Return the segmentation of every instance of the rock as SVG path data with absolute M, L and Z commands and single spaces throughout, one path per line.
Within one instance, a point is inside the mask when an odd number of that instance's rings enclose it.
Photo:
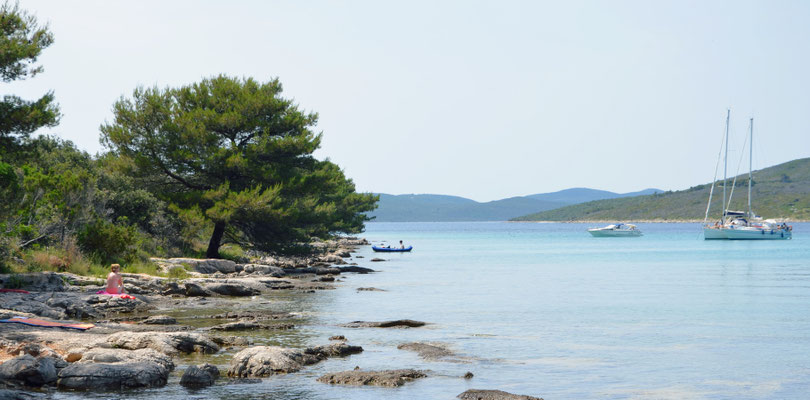
M 428 360 L 436 360 L 454 355 L 454 353 L 447 349 L 441 346 L 425 343 L 413 342 L 399 345 L 397 348 L 403 350 L 414 351 L 421 357 Z
M 327 275 L 325 276 L 321 276 L 321 277 L 317 279 L 317 281 L 324 282 L 333 282 L 335 281 L 335 277 L 331 275 Z
M 133 299 L 124 298 L 116 296 L 94 294 L 87 297 L 87 303 L 91 304 L 95 310 L 104 314 L 115 313 L 130 313 L 138 311 L 145 311 L 152 308 L 143 301 L 137 298 Z
M 239 321 L 217 325 L 210 328 L 212 330 L 223 331 L 246 330 L 259 329 L 264 327 L 258 323 L 254 321 L 241 320 Z
M 382 289 L 371 287 L 362 287 L 357 289 L 358 293 L 360 291 L 378 291 L 382 292 L 387 291 Z
M 282 374 L 296 372 L 305 366 L 317 363 L 329 357 L 342 356 L 361 352 L 362 348 L 358 346 L 350 346 L 343 342 L 301 350 L 272 346 L 258 346 L 245 349 L 237 353 L 231 361 L 227 376 L 240 378 L 251 377 L 264 377 L 276 374 Z
M 463 376 L 464 379 L 471 379 L 475 376 L 474 375 L 473 373 L 468 371 Z
M 258 346 L 245 349 L 237 353 L 231 361 L 228 371 L 228 376 L 241 378 L 248 377 L 262 377 L 299 371 L 305 365 L 317 362 L 315 357 L 311 356 L 307 357 L 302 351 L 274 346 Z
M 376 272 L 375 270 L 368 268 L 356 266 L 350 266 L 346 267 L 339 267 L 339 269 L 342 273 L 347 272 L 352 272 L 362 274 L 364 274 Z
M 155 316 L 151 316 L 144 320 L 140 322 L 141 324 L 156 325 L 172 325 L 177 324 L 177 320 L 172 317 L 164 315 L 157 315 Z
M 241 283 L 228 282 L 224 283 L 215 283 L 206 285 L 206 288 L 212 292 L 222 295 L 231 296 L 252 296 L 262 293 L 258 290 L 247 286 Z
M 369 261 L 376 262 L 382 262 L 387 260 L 379 258 L 378 258 L 374 258 Z
M 231 346 L 248 346 L 252 344 L 252 340 L 248 337 L 236 336 L 226 336 L 224 337 L 216 336 L 211 338 L 215 343 L 222 347 Z
M 346 341 L 346 340 L 345 336 L 341 335 L 335 335 L 337 336 L 333 336 L 329 337 L 329 340 L 332 341 L 338 340 L 342 341 Z
M 316 275 L 337 275 L 341 273 L 341 270 L 338 268 L 318 267 L 319 268 L 314 268 L 314 271 Z
M 81 390 L 119 390 L 129 388 L 138 388 L 162 386 L 166 384 L 170 371 L 162 365 L 152 361 L 139 361 L 137 362 L 102 363 L 85 363 L 79 362 L 71 364 L 60 372 L 57 384 L 60 389 Z
M 46 397 L 45 393 L 26 392 L 24 391 L 12 390 L 0 389 L 0 399 L 5 400 L 32 400 L 49 398 L 51 397 Z
M 285 274 L 283 269 L 279 267 L 270 265 L 254 264 L 245 264 L 243 266 L 244 272 L 249 273 L 253 273 L 263 275 L 267 275 L 275 277 L 283 277 Z
M 497 390 L 486 390 L 470 389 L 458 395 L 457 398 L 463 400 L 544 400 L 541 398 L 523 395 L 517 395 Z
M 66 318 L 84 319 L 100 317 L 97 310 L 101 309 L 104 311 L 111 306 L 107 304 L 103 306 L 91 306 L 89 301 L 86 302 L 74 297 L 64 296 L 49 298 L 45 303 L 49 307 L 65 309 Z M 117 304 L 113 307 L 120 307 L 121 305 Z M 132 305 L 132 309 L 134 309 L 136 305 Z
M 166 295 L 182 295 L 186 294 L 186 289 L 180 286 L 177 282 L 170 281 L 165 283 L 166 284 L 161 294 Z
M 195 283 L 189 283 L 184 284 L 186 296 L 193 297 L 208 297 L 214 295 L 211 291 Z
M 205 274 L 211 274 L 219 272 L 219 273 L 228 274 L 237 272 L 236 264 L 234 261 L 221 259 L 198 259 L 174 258 L 167 261 L 176 264 L 185 264 L 191 266 L 194 271 Z
M 304 353 L 315 355 L 322 359 L 325 359 L 331 357 L 342 357 L 353 354 L 359 353 L 363 351 L 362 347 L 349 345 L 342 342 L 328 344 L 305 349 Z
M 428 376 L 422 371 L 410 369 L 400 369 L 398 370 L 370 371 L 355 370 L 346 371 L 324 375 L 318 378 L 317 381 L 330 384 L 353 385 L 360 386 L 367 385 L 389 387 L 398 387 L 416 379 Z
M 69 353 L 65 356 L 65 360 L 70 363 L 76 362 L 80 360 L 83 356 L 83 353 L 72 352 L 70 353 Z
M 94 348 L 83 352 L 80 363 L 122 363 L 145 362 L 152 362 L 158 364 L 169 371 L 173 370 L 175 366 L 170 356 L 148 348 L 144 348 L 135 350 L 128 350 L 104 348 Z
M 189 332 L 119 332 L 111 335 L 107 340 L 112 346 L 132 350 L 145 348 L 149 348 L 165 354 L 192 353 L 192 352 L 205 353 L 216 353 L 219 349 L 218 345 L 202 334 Z
M 6 361 L 0 365 L 0 381 L 7 382 L 16 382 L 25 386 L 38 387 L 54 382 L 57 378 L 56 368 L 53 360 L 49 357 L 45 357 L 38 359 L 29 354 L 25 354 Z
M 206 387 L 212 385 L 219 376 L 219 369 L 215 366 L 207 363 L 199 366 L 192 366 L 188 367 L 182 376 L 180 383 L 181 385 L 192 388 L 197 388 Z
M 402 327 L 421 327 L 427 324 L 424 322 L 406 319 L 400 320 L 377 322 L 358 321 L 354 321 L 350 323 L 342 325 L 342 326 L 350 328 L 359 328 L 372 327 L 379 328 Z

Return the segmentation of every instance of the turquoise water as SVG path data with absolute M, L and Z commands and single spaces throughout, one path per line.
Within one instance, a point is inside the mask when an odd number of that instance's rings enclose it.
M 336 290 L 307 294 L 262 297 L 276 308 L 299 312 L 307 323 L 296 330 L 290 344 L 324 344 L 330 335 L 345 335 L 352 344 L 364 346 L 365 352 L 343 359 L 328 360 L 299 373 L 269 378 L 253 384 L 224 384 L 193 393 L 174 385 L 125 395 L 129 397 L 270 399 L 451 399 L 468 388 L 495 389 L 553 399 L 806 399 L 810 386 L 810 224 L 795 224 L 793 241 L 734 242 L 701 240 L 699 224 L 637 224 L 646 234 L 639 238 L 591 238 L 583 224 L 486 223 L 369 223 L 363 236 L 374 243 L 403 241 L 415 247 L 411 254 L 374 254 L 368 246 L 361 249 L 355 262 L 381 271 L 375 274 L 344 276 Z M 328 386 L 314 380 L 323 373 L 353 369 L 356 365 L 366 370 L 407 368 L 430 369 L 429 377 L 396 389 Z M 439 342 L 456 351 L 463 362 L 424 361 L 414 354 L 396 348 L 398 344 L 414 341 Z M 430 322 L 428 327 L 412 329 L 348 329 L 338 325 L 355 320 L 378 321 L 404 318 Z M 385 292 L 356 291 L 360 287 L 376 287 Z M 469 381 L 459 377 L 469 370 L 476 376 Z M 385 258 L 386 262 L 369 262 L 374 257 Z

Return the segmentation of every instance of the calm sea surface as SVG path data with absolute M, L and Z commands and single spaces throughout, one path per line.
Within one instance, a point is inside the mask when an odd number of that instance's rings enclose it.
M 258 338 L 256 343 L 301 346 L 324 344 L 331 335 L 345 335 L 351 344 L 363 346 L 365 352 L 343 359 L 331 359 L 295 374 L 266 378 L 257 383 L 222 384 L 193 393 L 176 385 L 184 365 L 211 360 L 225 368 L 234 351 L 227 351 L 212 358 L 184 358 L 168 387 L 120 394 L 126 398 L 323 399 L 450 399 L 470 388 L 495 389 L 547 399 L 807 399 L 810 395 L 810 224 L 794 224 L 794 240 L 784 241 L 731 242 L 701 240 L 699 224 L 637 224 L 646 235 L 639 238 L 591 238 L 584 224 L 486 223 L 369 223 L 363 236 L 374 243 L 403 241 L 415 247 L 411 254 L 374 254 L 368 246 L 361 249 L 353 261 L 381 272 L 373 274 L 344 276 L 337 290 L 258 297 L 238 305 L 245 308 L 263 307 L 300 313 L 299 328 L 286 334 Z M 366 370 L 412 368 L 430 370 L 429 377 L 395 389 L 328 386 L 314 380 L 323 373 L 353 369 L 356 365 Z M 459 354 L 457 362 L 427 361 L 410 352 L 396 349 L 399 344 L 415 341 L 443 343 Z M 429 322 L 429 327 L 411 329 L 348 329 L 338 325 L 355 320 L 376 321 L 405 318 Z M 476 376 L 471 381 L 459 378 L 468 370 Z M 375 287 L 386 291 L 356 291 L 361 287 Z M 369 262 L 374 256 L 384 258 L 386 262 Z M 70 394 L 56 394 L 57 398 L 75 398 Z

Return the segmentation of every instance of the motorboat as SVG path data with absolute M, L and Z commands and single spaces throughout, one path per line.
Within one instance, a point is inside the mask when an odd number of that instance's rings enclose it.
M 605 227 L 588 229 L 588 232 L 595 237 L 635 237 L 642 236 L 642 233 L 635 225 L 631 224 L 617 223 L 619 224 L 612 224 Z

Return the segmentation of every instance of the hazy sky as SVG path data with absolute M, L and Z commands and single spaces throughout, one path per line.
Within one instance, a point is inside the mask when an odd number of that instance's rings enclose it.
M 278 76 L 286 91 L 303 109 L 319 112 L 324 141 L 316 156 L 329 158 L 341 166 L 362 192 L 452 194 L 483 201 L 583 186 L 626 193 L 650 187 L 677 190 L 712 180 L 727 109 L 732 109 L 730 170 L 736 171 L 750 116 L 755 118 L 754 167 L 760 168 L 810 155 L 810 1 L 490 1 L 53 1 L 21 0 L 20 5 L 51 25 L 56 41 L 39 59 L 46 72 L 33 79 L 0 88 L 31 99 L 52 88 L 64 114 L 59 127 L 45 131 L 70 140 L 91 154 L 101 151 L 98 126 L 111 118 L 111 106 L 121 95 L 130 96 L 136 85 L 179 86 L 222 73 L 265 81 Z

